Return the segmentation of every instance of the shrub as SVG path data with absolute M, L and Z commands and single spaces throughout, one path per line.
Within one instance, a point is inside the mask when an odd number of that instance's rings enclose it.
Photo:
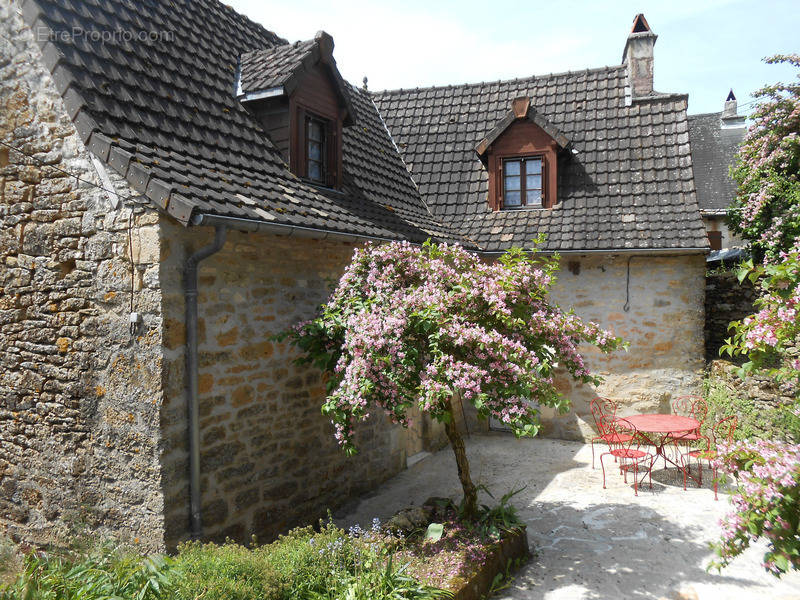
M 23 573 L 8 587 L 0 591 L 0 600 L 103 600 L 107 599 L 136 600 L 159 600 L 163 598 L 173 598 L 170 594 L 173 562 L 169 557 L 158 555 L 143 557 L 120 547 L 107 543 L 96 547 L 87 554 L 83 555 L 55 552 L 35 552 L 26 556 Z
M 800 441 L 800 419 L 792 411 L 792 406 L 778 405 L 768 408 L 758 404 L 751 398 L 733 393 L 723 379 L 712 376 L 704 381 L 704 394 L 708 408 L 708 412 L 703 433 L 708 436 L 712 424 L 730 416 L 737 416 L 737 427 L 734 433 L 734 440 L 741 441 L 755 439 L 773 439 L 785 441 Z
M 313 363 L 327 373 L 328 396 L 321 410 L 332 418 L 335 436 L 346 451 L 354 452 L 354 424 L 367 418 L 372 410 L 383 410 L 396 422 L 408 426 L 408 412 L 413 406 L 442 422 L 455 455 L 464 495 L 464 514 L 471 519 L 477 514 L 477 489 L 471 479 L 463 440 L 453 421 L 453 399 L 472 403 L 481 419 L 492 416 L 509 426 L 516 436 L 536 436 L 540 426 L 538 411 L 530 401 L 565 412 L 570 402 L 557 391 L 552 378 L 556 363 L 579 382 L 597 384 L 600 379 L 589 372 L 581 354 L 581 345 L 594 345 L 602 352 L 610 352 L 624 345 L 622 340 L 550 302 L 548 294 L 559 264 L 557 257 L 544 257 L 515 247 L 490 264 L 458 246 L 428 243 L 420 247 L 397 242 L 377 246 L 369 244 L 356 250 L 335 291 L 314 320 L 302 323 L 285 334 L 302 352 L 301 362 Z

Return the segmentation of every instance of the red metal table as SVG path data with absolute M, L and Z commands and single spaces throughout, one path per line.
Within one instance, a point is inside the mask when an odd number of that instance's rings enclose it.
M 674 461 L 665 454 L 664 449 L 668 442 L 680 439 L 680 435 L 700 428 L 700 423 L 692 418 L 678 415 L 664 414 L 639 414 L 625 417 L 617 417 L 617 421 L 623 424 L 626 422 L 633 425 L 644 440 L 656 448 L 656 457 L 660 456 L 666 461 L 683 471 L 683 467 Z

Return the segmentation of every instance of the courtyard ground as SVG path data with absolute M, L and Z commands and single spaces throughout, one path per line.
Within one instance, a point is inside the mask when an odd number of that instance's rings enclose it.
M 705 568 L 713 555 L 707 544 L 719 537 L 719 520 L 729 509 L 727 494 L 722 493 L 716 502 L 709 483 L 701 490 L 691 483 L 685 492 L 673 469 L 665 472 L 660 461 L 654 470 L 652 491 L 645 482 L 637 498 L 613 468 L 607 471 L 607 490 L 602 489 L 602 474 L 598 463 L 592 471 L 590 445 L 551 439 L 517 439 L 503 432 L 469 436 L 467 446 L 474 482 L 486 485 L 497 498 L 511 489 L 528 486 L 511 500 L 528 527 L 529 544 L 536 556 L 519 571 L 510 587 L 496 597 L 503 599 L 589 600 L 598 599 L 800 600 L 800 573 L 793 573 L 778 581 L 759 565 L 765 546 L 757 543 L 720 574 Z M 336 515 L 340 524 L 369 523 L 376 516 L 384 520 L 406 506 L 422 504 L 429 496 L 460 497 L 455 461 L 449 446 L 421 461 Z

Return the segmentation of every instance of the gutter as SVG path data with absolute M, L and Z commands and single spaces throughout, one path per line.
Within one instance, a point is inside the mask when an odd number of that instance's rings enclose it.
M 346 241 L 354 241 L 369 240 L 386 242 L 401 241 L 391 238 L 361 234 L 352 234 L 301 226 L 272 223 L 251 219 L 211 215 L 203 213 L 198 213 L 192 217 L 191 222 L 192 226 L 205 226 L 224 227 L 246 232 L 255 232 L 270 233 L 281 236 L 304 238 L 310 238 L 322 240 L 328 239 Z
M 198 305 L 197 301 L 198 289 L 198 267 L 200 262 L 221 250 L 225 243 L 228 229 L 223 225 L 216 225 L 214 242 L 200 249 L 186 259 L 184 266 L 185 321 L 186 337 L 186 383 L 185 394 L 188 410 L 189 456 L 190 468 L 190 522 L 192 539 L 199 539 L 202 535 L 200 474 L 200 438 L 198 392 Z
M 574 250 L 557 250 L 539 251 L 539 254 L 548 255 L 557 254 L 566 255 L 605 254 L 676 254 L 701 253 L 708 254 L 711 249 L 700 247 L 691 247 L 689 248 L 644 248 L 622 249 L 596 249 Z M 502 255 L 506 251 L 478 251 L 478 254 L 485 255 Z

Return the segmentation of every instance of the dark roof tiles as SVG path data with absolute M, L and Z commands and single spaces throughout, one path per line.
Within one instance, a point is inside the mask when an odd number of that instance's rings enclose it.
M 723 127 L 722 113 L 707 113 L 709 114 L 690 115 L 688 121 L 694 177 L 699 205 L 702 211 L 722 212 L 731 204 L 736 194 L 736 185 L 729 175 L 729 168 L 734 162 L 738 147 L 745 137 L 746 127 Z
M 542 232 L 548 235 L 545 249 L 565 251 L 631 249 L 707 248 L 707 240 L 695 197 L 686 120 L 686 95 L 659 94 L 627 106 L 625 94 L 626 75 L 624 65 L 538 77 L 433 88 L 379 92 L 373 96 L 426 203 L 436 215 L 487 250 L 501 250 L 513 244 L 525 244 Z M 554 208 L 490 212 L 487 199 L 488 175 L 473 149 L 508 112 L 514 97 L 529 96 L 531 105 L 570 140 L 577 154 L 562 152 L 559 161 L 559 204 Z M 625 220 L 613 212 L 623 206 L 630 206 Z
M 72 33 L 73 26 L 87 32 L 116 33 L 108 39 L 69 35 L 39 36 L 46 62 L 86 145 L 157 204 L 186 224 L 194 211 L 383 238 L 423 241 L 428 238 L 462 241 L 429 213 L 409 176 L 368 94 L 348 87 L 347 91 L 357 126 L 344 128 L 344 188 L 337 192 L 308 185 L 292 175 L 257 122 L 233 96 L 239 56 L 275 49 L 299 51 L 306 45 L 288 46 L 286 41 L 215 0 L 175 0 L 171 2 L 104 0 L 78 3 L 65 0 L 25 0 L 22 14 L 31 26 Z M 117 32 L 155 32 L 158 39 L 130 42 Z

